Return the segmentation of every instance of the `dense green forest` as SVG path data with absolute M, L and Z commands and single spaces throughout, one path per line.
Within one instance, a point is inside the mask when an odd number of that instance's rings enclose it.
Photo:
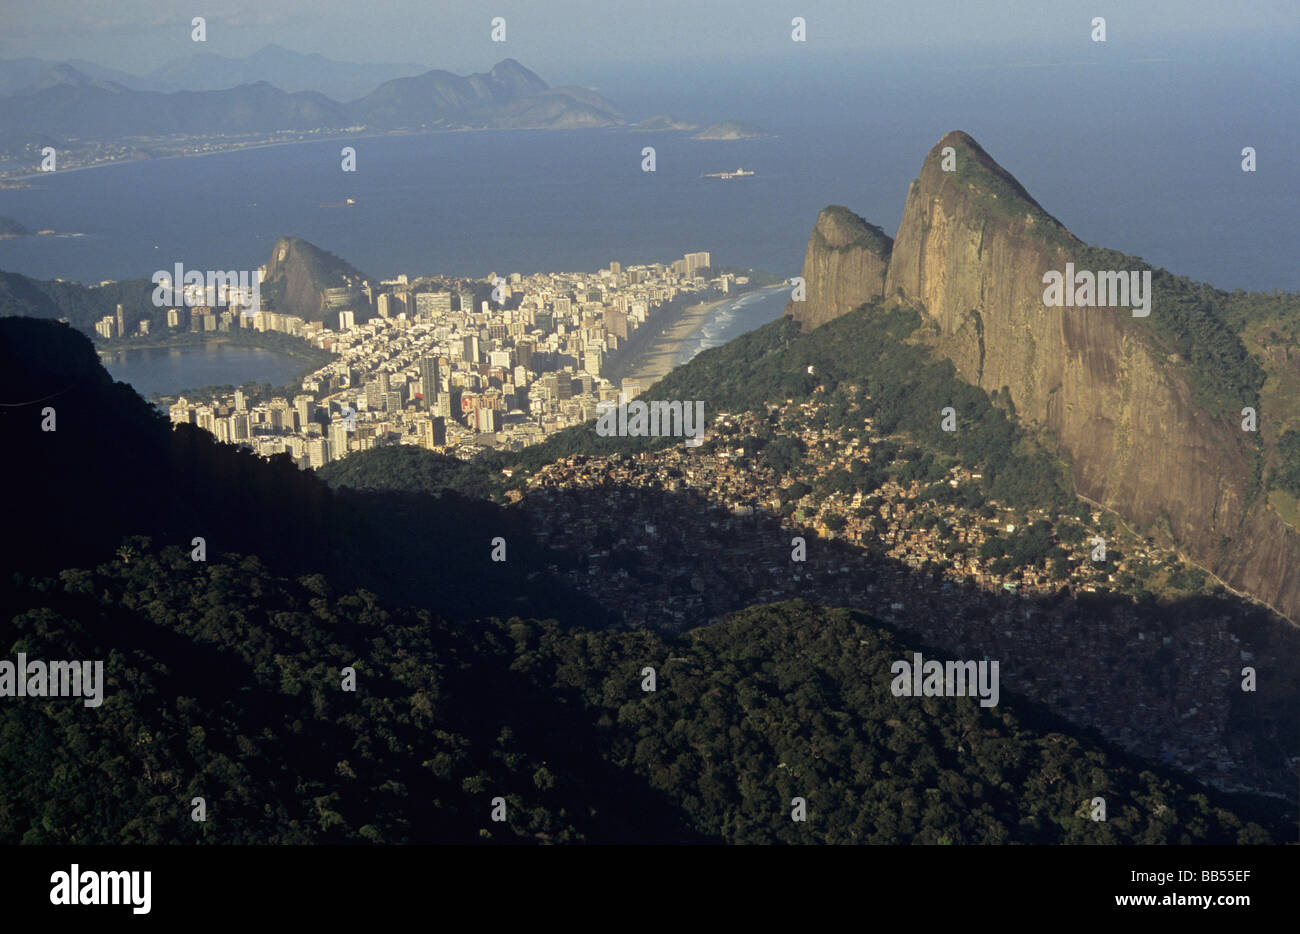
M 1279 488 L 1296 496 L 1300 496 L 1300 431 L 1290 430 L 1282 435 L 1277 444 L 1277 450 L 1281 465 L 1274 477 L 1274 484 Z
M 1180 774 L 1143 763 L 1008 694 L 990 711 L 971 699 L 898 699 L 889 692 L 888 664 L 925 647 L 861 614 L 796 603 L 752 607 L 679 637 L 611 629 L 601 609 L 553 573 L 574 556 L 535 545 L 526 514 L 466 495 L 459 488 L 505 481 L 500 469 L 525 458 L 492 456 L 471 471 L 425 453 L 388 456 L 429 494 L 352 481 L 335 489 L 281 457 L 268 463 L 189 426 L 173 428 L 128 387 L 110 380 L 86 337 L 55 322 L 0 318 L 0 432 L 15 455 L 0 461 L 16 533 L 0 544 L 3 658 L 104 659 L 109 684 L 104 705 L 8 698 L 0 710 L 0 841 L 29 843 L 474 841 L 495 842 L 1257 842 L 1289 840 L 1285 803 L 1212 794 Z M 932 439 L 938 454 L 892 444 L 900 470 L 928 480 L 944 457 L 990 456 L 989 481 L 1031 497 L 1053 489 L 1012 420 L 979 390 L 913 398 L 893 383 L 940 378 L 924 351 L 904 342 L 915 320 L 863 309 L 817 331 L 825 345 L 796 337 L 784 321 L 700 356 L 738 409 L 756 392 L 740 366 L 789 390 L 789 398 L 844 398 L 892 429 Z M 961 425 L 985 419 L 1006 450 L 970 448 L 962 433 L 937 433 L 940 404 L 954 405 Z M 1006 553 L 1051 560 L 1048 539 L 1032 526 L 997 545 Z M 694 363 L 666 380 L 663 398 L 706 398 Z M 772 437 L 761 455 L 797 465 L 799 448 Z M 493 535 L 509 540 L 509 562 L 488 560 Z M 1089 821 L 1085 803 L 1104 796 L 1109 820 Z M 790 821 L 791 797 L 806 798 L 808 822 Z M 209 821 L 191 821 L 192 797 L 206 798 Z M 206 538 L 207 561 L 191 560 L 191 538 Z M 868 487 L 881 479 L 866 469 L 843 481 Z M 489 819 L 496 796 L 507 800 L 507 822 Z M 356 670 L 358 691 L 342 691 L 342 668 Z M 641 691 L 644 667 L 656 669 L 657 691 Z M 45 408 L 57 411 L 57 431 L 41 430 Z M 858 340 L 879 351 L 882 359 L 850 350 Z M 828 421 L 857 409 L 831 405 Z
M 231 555 L 197 564 L 182 550 L 133 538 L 114 561 L 41 579 L 20 577 L 3 583 L 5 646 L 34 658 L 104 659 L 108 684 L 103 706 L 88 709 L 77 699 L 7 701 L 0 709 L 0 840 L 6 843 L 608 842 L 851 843 L 1263 843 L 1288 835 L 1282 804 L 1221 796 L 1127 757 L 1004 693 L 999 707 L 982 709 L 975 698 L 899 698 L 890 691 L 890 663 L 922 649 L 864 615 L 797 602 L 752 608 L 674 639 L 647 632 L 595 632 L 521 618 L 457 626 L 427 612 L 394 609 L 367 592 L 339 593 L 320 575 L 277 578 L 256 558 Z M 1093 798 L 1105 798 L 1107 821 L 1088 818 Z M 807 801 L 807 822 L 790 819 L 794 797 Z M 194 796 L 206 799 L 207 821 L 191 820 Z M 496 797 L 505 798 L 507 821 L 490 820 Z M 344 667 L 356 671 L 356 691 L 342 690 Z M 646 666 L 656 669 L 656 691 L 643 691 Z
M 379 448 L 330 463 L 317 470 L 317 475 L 332 487 L 349 487 L 359 490 L 386 490 L 428 493 L 452 490 L 464 495 L 483 499 L 500 500 L 507 486 L 499 470 L 490 469 L 488 461 L 473 463 L 413 446 L 404 445 Z

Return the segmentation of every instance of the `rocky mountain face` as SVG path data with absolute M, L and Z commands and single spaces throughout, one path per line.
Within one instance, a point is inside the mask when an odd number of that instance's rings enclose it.
M 1240 410 L 1209 410 L 1198 401 L 1188 362 L 1163 352 L 1152 331 L 1152 319 L 1161 312 L 1157 293 L 1148 318 L 1136 318 L 1124 307 L 1050 307 L 1044 304 L 1044 272 L 1087 263 L 1087 248 L 1036 203 L 1023 188 L 966 134 L 954 131 L 934 146 L 909 191 L 902 221 L 887 257 L 883 293 L 921 309 L 934 347 L 953 362 L 962 378 L 992 393 L 1006 387 L 1019 417 L 1070 465 L 1077 492 L 1114 511 L 1148 534 L 1171 538 L 1189 559 L 1209 569 L 1229 586 L 1257 598 L 1293 620 L 1300 620 L 1300 535 L 1281 520 L 1258 491 L 1254 437 L 1240 429 Z M 814 228 L 804 268 L 809 302 L 788 312 L 808 329 L 846 312 L 873 295 L 874 279 L 824 245 L 825 210 Z
M 370 319 L 369 304 L 361 288 L 367 277 L 345 261 L 300 238 L 284 237 L 278 240 L 272 249 L 261 291 L 273 310 L 295 315 L 309 321 L 327 319 L 327 326 L 336 327 L 338 310 L 345 307 L 354 311 L 356 323 Z
M 286 92 L 265 81 L 222 89 L 165 93 L 134 90 L 109 81 L 93 80 L 69 66 L 61 66 L 40 84 L 0 99 L 0 138 L 11 144 L 32 142 L 41 134 L 85 140 L 180 134 L 204 136 L 214 132 L 250 134 L 320 129 L 341 130 L 360 127 L 382 130 L 409 129 L 490 128 L 532 129 L 622 125 L 620 109 L 596 93 L 582 88 L 549 88 L 544 80 L 513 59 L 505 59 L 485 74 L 459 76 L 440 70 L 389 80 L 359 99 L 344 104 L 315 91 Z
M 786 313 L 808 330 L 849 312 L 863 303 L 882 297 L 893 241 L 879 229 L 842 206 L 830 206 L 820 213 L 811 235 L 801 275 L 805 283 L 806 294 L 803 301 L 788 303 Z

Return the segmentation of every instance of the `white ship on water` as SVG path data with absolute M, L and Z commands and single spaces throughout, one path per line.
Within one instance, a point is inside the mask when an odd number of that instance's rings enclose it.
M 753 176 L 757 173 L 751 170 L 745 170 L 742 166 L 733 172 L 725 172 L 701 174 L 701 178 L 711 178 L 728 179 Z

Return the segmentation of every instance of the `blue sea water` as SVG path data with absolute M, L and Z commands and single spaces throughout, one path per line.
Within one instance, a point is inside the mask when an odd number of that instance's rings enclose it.
M 790 297 L 790 289 L 786 286 L 775 286 L 744 293 L 714 310 L 697 329 L 688 336 L 680 348 L 673 366 L 681 366 L 705 350 L 722 345 L 781 316 Z
M 182 159 L 156 160 L 41 176 L 28 189 L 0 190 L 0 213 L 28 225 L 87 236 L 0 241 L 0 270 L 88 281 L 149 276 L 178 262 L 196 269 L 251 269 L 265 262 L 277 236 L 302 236 L 376 277 L 438 273 L 472 276 L 671 261 L 686 252 L 708 250 L 716 263 L 797 275 L 813 220 L 826 204 L 841 203 L 893 234 L 908 190 L 928 149 L 949 129 L 966 129 L 1051 213 L 1083 240 L 1126 251 L 1180 274 L 1224 288 L 1300 290 L 1293 219 L 1300 214 L 1295 154 L 1300 151 L 1300 69 L 1293 55 L 1230 41 L 1215 47 L 1084 42 L 1078 49 L 958 55 L 789 56 L 774 60 L 631 64 L 548 78 L 596 87 L 635 120 L 663 110 L 700 123 L 732 117 L 761 125 L 771 137 L 737 142 L 699 142 L 682 133 L 641 133 L 625 129 L 467 132 L 304 143 Z M 751 316 L 720 310 L 709 332 L 730 334 Z M 700 175 L 741 166 L 758 172 L 754 178 L 718 181 Z M 340 148 L 357 148 L 357 172 L 342 172 Z M 1257 150 L 1258 172 L 1241 172 L 1241 149 Z M 645 146 L 655 148 L 656 172 L 641 171 Z
M 0 270 L 88 281 L 144 276 L 180 261 L 191 268 L 236 269 L 262 265 L 278 235 L 299 235 L 351 261 L 369 275 L 440 273 L 473 276 L 671 260 L 688 251 L 709 250 L 720 263 L 796 274 L 815 214 L 827 204 L 842 203 L 893 234 L 925 152 L 949 129 L 968 130 L 1051 213 L 1084 240 L 1128 251 L 1170 270 L 1226 288 L 1300 289 L 1300 266 L 1294 262 L 1294 218 L 1300 214 L 1295 155 L 1300 149 L 1300 66 L 1294 56 L 1272 57 L 1251 46 L 1164 49 L 1111 43 L 1086 46 L 1043 62 L 994 55 L 783 59 L 774 61 L 641 64 L 578 75 L 637 118 L 662 109 L 699 123 L 734 117 L 758 124 L 774 136 L 750 141 L 704 142 L 682 134 L 610 130 L 468 132 L 298 144 L 180 159 L 146 161 L 39 176 L 28 189 L 0 190 L 0 212 L 36 229 L 83 232 L 86 238 L 0 240 Z M 699 175 L 742 165 L 760 174 L 740 181 L 705 180 Z M 1257 150 L 1258 172 L 1242 173 L 1240 150 L 1249 145 Z M 341 171 L 341 146 L 357 148 L 357 172 Z M 642 148 L 656 149 L 656 172 L 642 172 Z

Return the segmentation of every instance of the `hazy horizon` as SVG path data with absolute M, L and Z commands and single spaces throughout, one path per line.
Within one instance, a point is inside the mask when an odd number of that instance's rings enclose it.
M 363 8 L 335 1 L 284 0 L 273 8 L 240 0 L 213 11 L 170 0 L 124 0 L 107 10 L 67 0 L 19 0 L 0 12 L 0 58 L 82 59 L 138 75 L 198 52 L 242 58 L 272 43 L 300 53 L 357 63 L 412 63 L 463 73 L 484 70 L 507 56 L 555 76 L 613 65 L 712 58 L 747 58 L 906 53 L 924 50 L 958 53 L 1013 46 L 1063 61 L 1149 52 L 1152 46 L 1223 45 L 1227 50 L 1245 38 L 1252 41 L 1251 58 L 1259 56 L 1258 42 L 1281 43 L 1300 34 L 1300 18 L 1284 3 L 1258 2 L 1227 7 L 1212 0 L 1161 0 L 1137 10 L 1102 9 L 1095 3 L 1067 2 L 1045 12 L 1038 3 L 1020 0 L 994 14 L 954 0 L 916 4 L 894 4 L 869 16 L 849 0 L 826 0 L 813 4 L 725 0 L 700 9 L 689 0 L 669 0 L 636 6 L 573 2 L 545 9 L 514 2 L 454 6 L 401 0 Z M 1107 17 L 1107 46 L 1100 50 L 1088 37 L 1093 16 Z M 807 21 L 807 43 L 790 43 L 791 20 L 798 15 Z M 490 23 L 498 15 L 507 21 L 506 42 L 491 42 Z M 206 42 L 193 42 L 190 23 L 196 15 L 206 19 Z

